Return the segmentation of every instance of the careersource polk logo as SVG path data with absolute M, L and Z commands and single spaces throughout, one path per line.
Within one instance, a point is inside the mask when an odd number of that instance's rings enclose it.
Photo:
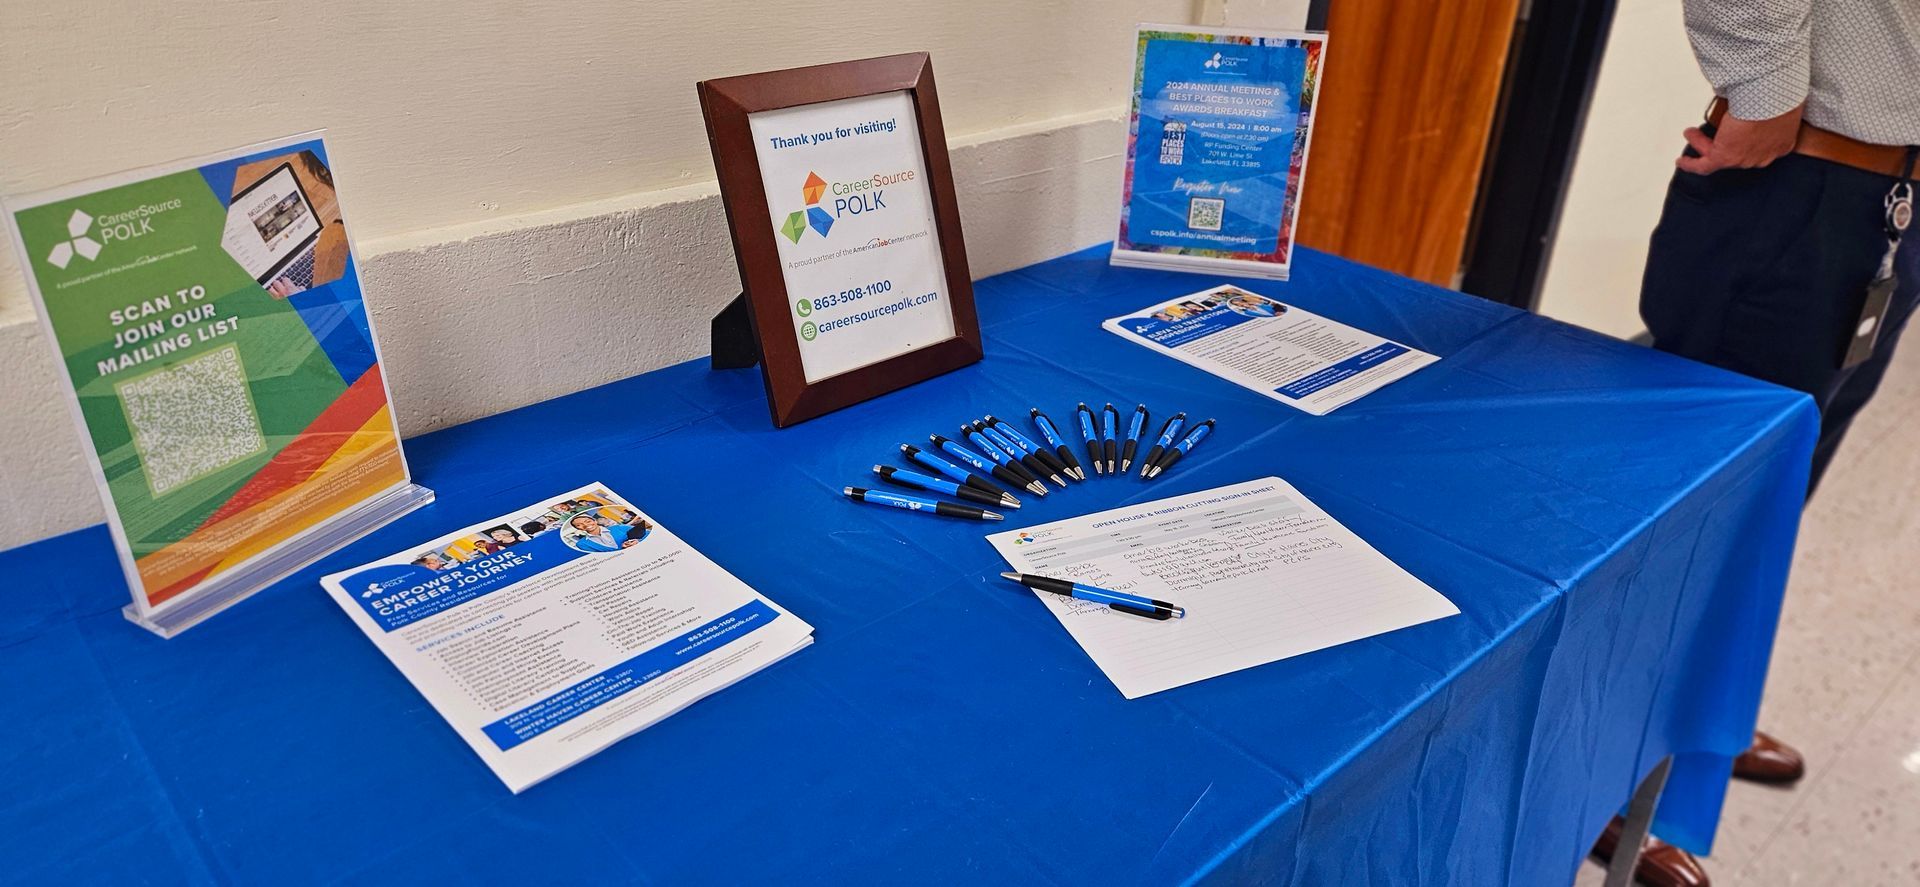
M 76 255 L 91 262 L 97 258 L 106 243 L 129 240 L 153 233 L 152 216 L 178 208 L 183 204 L 178 198 L 154 204 L 144 204 L 129 210 L 96 217 L 76 208 L 68 219 L 66 226 L 67 238 L 55 243 L 45 260 L 55 268 L 66 269 Z
M 826 182 L 816 173 L 810 172 L 801 189 L 806 209 L 790 213 L 778 230 L 797 245 L 806 231 L 810 226 L 823 237 L 827 235 L 835 219 L 818 205 L 826 189 Z
M 913 181 L 917 177 L 914 170 L 903 170 L 895 173 L 877 173 L 869 177 L 850 181 L 829 183 L 813 171 L 809 173 L 801 188 L 805 209 L 790 213 L 776 229 L 795 244 L 799 243 L 809 228 L 825 238 L 838 218 L 886 209 L 884 189 L 888 185 Z M 830 196 L 832 209 L 831 213 L 822 203 Z
M 1245 59 L 1241 57 L 1228 56 L 1216 51 L 1212 56 L 1202 62 L 1202 67 L 1210 71 L 1218 71 L 1222 69 L 1230 69 L 1238 67 Z
M 83 211 L 75 209 L 67 224 L 69 239 L 57 242 L 46 261 L 57 268 L 66 269 L 76 254 L 90 261 L 94 260 L 103 246 L 89 235 L 95 219 Z

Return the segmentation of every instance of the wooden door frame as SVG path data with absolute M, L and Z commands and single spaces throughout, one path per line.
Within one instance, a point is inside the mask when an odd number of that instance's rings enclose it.
M 1308 24 L 1328 30 L 1326 81 L 1317 111 L 1312 159 L 1306 171 L 1298 228 L 1300 244 L 1446 287 L 1458 282 L 1511 51 L 1513 29 L 1522 0 L 1439 0 L 1404 9 L 1381 0 L 1308 0 Z
M 1502 79 L 1501 92 L 1481 170 L 1461 263 L 1459 282 L 1463 291 L 1532 311 L 1536 306 L 1618 0 L 1522 0 Z M 1308 30 L 1326 30 L 1331 0 L 1310 0 L 1306 20 Z M 1339 52 L 1339 34 L 1329 34 L 1332 51 Z

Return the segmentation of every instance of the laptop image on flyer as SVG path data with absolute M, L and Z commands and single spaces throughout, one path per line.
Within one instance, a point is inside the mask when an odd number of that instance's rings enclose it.
M 275 280 L 286 280 L 283 295 L 312 287 L 315 248 L 322 226 L 290 163 L 283 163 L 232 199 L 222 239 L 223 248 L 264 287 L 273 290 Z

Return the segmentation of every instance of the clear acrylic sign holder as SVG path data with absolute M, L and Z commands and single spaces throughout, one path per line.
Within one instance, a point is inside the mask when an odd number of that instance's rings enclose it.
M 317 131 L 6 199 L 3 212 L 46 339 L 50 344 L 133 601 L 124 610 L 127 620 L 169 638 L 434 499 L 431 490 L 411 482 L 348 227 L 323 138 Z

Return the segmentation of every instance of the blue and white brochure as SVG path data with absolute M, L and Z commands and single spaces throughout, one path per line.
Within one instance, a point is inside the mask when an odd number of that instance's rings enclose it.
M 810 644 L 812 626 L 763 597 L 606 487 L 594 483 L 321 580 L 334 600 L 515 794 Z
M 1266 396 L 1315 415 L 1324 415 L 1436 361 L 1438 357 L 1234 286 L 1222 285 L 1105 321 L 1102 327 L 1130 340 Z

